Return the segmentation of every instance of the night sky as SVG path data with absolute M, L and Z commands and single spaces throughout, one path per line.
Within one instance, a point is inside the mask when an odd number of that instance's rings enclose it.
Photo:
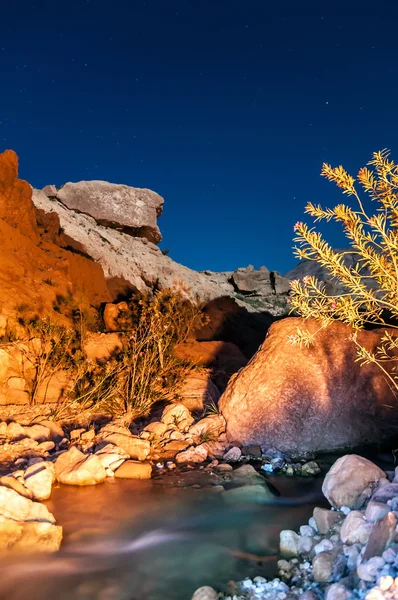
M 0 16 L 0 149 L 13 148 L 20 156 L 20 176 L 36 187 L 86 179 L 99 179 L 153 189 L 165 197 L 165 210 L 158 223 L 165 237 L 160 247 L 170 249 L 170 257 L 195 269 L 228 270 L 251 264 L 285 272 L 296 264 L 292 252 L 293 224 L 303 219 L 303 209 L 308 200 L 329 205 L 341 199 L 337 188 L 319 176 L 322 161 L 344 165 L 355 174 L 375 150 L 389 147 L 398 161 L 398 2 L 311 2 L 252 0 L 36 0 L 2 1 Z M 326 228 L 331 243 L 341 247 L 343 239 L 333 227 Z

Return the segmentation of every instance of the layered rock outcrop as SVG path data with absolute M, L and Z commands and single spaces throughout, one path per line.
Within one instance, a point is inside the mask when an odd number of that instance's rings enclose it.
M 57 190 L 54 186 L 48 186 L 45 190 L 48 195 L 59 200 L 67 207 L 79 213 L 83 213 L 94 218 L 98 224 L 126 231 L 138 237 L 145 237 L 150 241 L 156 243 L 162 239 L 157 223 L 157 217 L 161 215 L 164 199 L 159 195 L 151 190 L 131 187 L 126 185 L 115 184 L 104 181 L 81 181 L 76 183 L 67 183 L 61 188 Z
M 319 330 L 319 323 L 311 319 L 304 322 L 298 318 L 288 318 L 272 325 L 263 344 L 248 365 L 232 378 L 220 400 L 219 407 L 226 420 L 228 440 L 237 440 L 244 445 L 255 444 L 268 447 L 273 446 L 283 451 L 297 455 L 308 453 L 354 447 L 361 444 L 379 443 L 395 436 L 397 422 L 397 401 L 380 369 L 374 364 L 362 366 L 356 361 L 357 351 L 355 344 L 350 338 L 352 331 L 347 325 L 337 321 L 327 328 Z M 357 342 L 372 353 L 380 342 L 382 330 L 359 331 Z M 307 348 L 289 344 L 289 336 L 296 336 L 298 327 L 317 333 L 314 344 Z

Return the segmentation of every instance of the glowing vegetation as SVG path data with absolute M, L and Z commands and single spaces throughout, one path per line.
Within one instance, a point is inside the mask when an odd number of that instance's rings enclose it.
M 35 341 L 27 347 L 25 360 L 29 361 L 32 377 L 30 395 L 32 405 L 44 400 L 39 391 L 61 371 L 68 374 L 70 384 L 62 400 L 54 409 L 57 417 L 65 417 L 75 411 L 93 411 L 124 415 L 131 420 L 148 413 L 154 403 L 163 400 L 173 400 L 178 398 L 180 388 L 189 373 L 197 368 L 191 362 L 177 358 L 173 349 L 192 335 L 194 329 L 207 322 L 200 305 L 187 300 L 183 290 L 163 290 L 155 292 L 152 296 L 130 299 L 128 313 L 123 315 L 118 334 L 121 344 L 106 361 L 89 362 L 86 358 L 84 348 L 87 331 L 85 315 L 80 311 L 73 321 L 74 327 L 70 328 L 44 320 L 36 319 L 20 319 L 28 338 Z
M 369 325 L 385 326 L 387 319 L 389 327 L 397 330 L 398 304 L 398 167 L 389 157 L 389 151 L 383 150 L 374 154 L 367 167 L 361 168 L 355 180 L 342 166 L 334 167 L 323 163 L 321 174 L 340 188 L 344 194 L 354 200 L 353 206 L 342 203 L 329 210 L 308 202 L 305 212 L 317 221 L 324 220 L 328 222 L 333 220 L 342 225 L 350 246 L 349 252 L 356 254 L 357 260 L 355 266 L 348 266 L 345 261 L 345 252 L 339 252 L 332 249 L 319 232 L 302 222 L 295 223 L 295 255 L 301 260 L 306 259 L 320 263 L 340 285 L 341 292 L 334 294 L 327 293 L 324 284 L 311 275 L 291 283 L 292 289 L 291 302 L 292 308 L 305 318 L 313 317 L 319 320 L 321 328 L 328 326 L 334 320 L 344 321 L 354 329 L 352 338 L 357 345 L 359 359 L 363 364 L 373 362 L 381 368 L 393 386 L 398 392 L 398 376 L 395 371 L 396 353 L 398 349 L 398 337 L 386 331 L 376 352 L 371 353 L 358 344 L 355 331 Z M 290 337 L 290 343 L 309 345 L 315 337 L 304 330 L 298 330 L 297 335 Z M 369 196 L 375 207 L 374 214 L 369 215 L 359 194 L 358 186 Z

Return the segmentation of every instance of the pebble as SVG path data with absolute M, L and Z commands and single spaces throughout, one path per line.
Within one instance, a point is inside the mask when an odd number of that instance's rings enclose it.
M 300 535 L 304 536 L 308 536 L 311 537 L 315 536 L 315 532 L 314 528 L 309 525 L 304 525 L 300 527 Z

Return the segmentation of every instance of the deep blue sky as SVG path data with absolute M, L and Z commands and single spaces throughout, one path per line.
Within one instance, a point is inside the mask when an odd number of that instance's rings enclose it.
M 398 159 L 398 10 L 396 1 L 333 3 L 254 0 L 35 0 L 21 0 L 2 4 L 0 30 L 0 150 L 13 147 L 20 156 L 20 175 L 37 187 L 87 179 L 100 179 L 153 189 L 165 197 L 165 209 L 159 223 L 171 257 L 195 269 L 227 270 L 250 264 L 267 266 L 283 273 L 296 264 L 292 252 L 293 223 L 303 219 L 303 208 L 308 200 L 329 204 L 340 199 L 338 190 L 318 176 L 322 161 L 341 164 L 356 172 L 370 157 L 371 152 L 388 146 Z M 328 229 L 331 242 L 341 246 L 342 240 L 333 229 Z

